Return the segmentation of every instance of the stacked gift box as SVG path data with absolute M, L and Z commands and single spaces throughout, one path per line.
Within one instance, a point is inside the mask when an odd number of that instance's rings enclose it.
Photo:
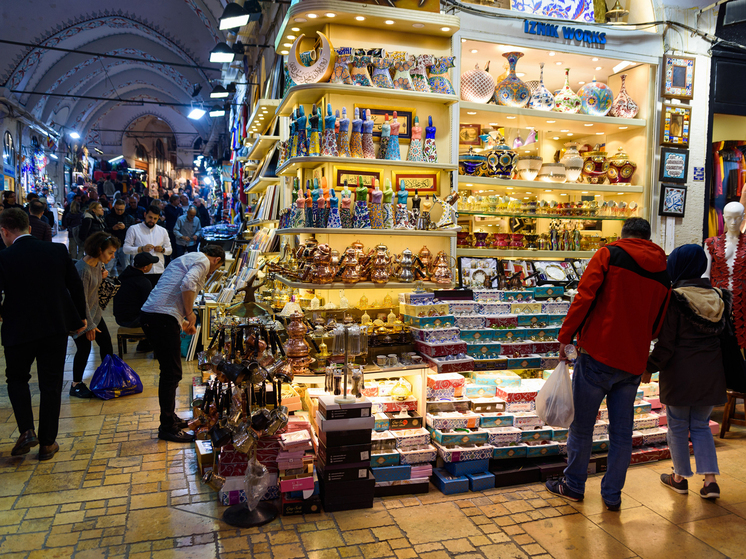
M 279 470 L 279 483 L 281 495 L 282 514 L 286 516 L 317 513 L 321 512 L 320 488 L 314 465 L 315 454 L 309 424 L 308 429 L 282 434 L 280 438 L 281 449 L 277 456 L 277 462 Z
M 372 414 L 372 403 L 366 398 L 349 403 L 339 403 L 335 401 L 335 396 L 323 395 L 318 397 L 318 406 L 316 414 L 317 433 L 319 440 L 317 470 L 324 510 L 328 512 L 367 508 L 372 508 L 376 481 L 370 469 L 371 463 L 371 438 L 375 420 Z

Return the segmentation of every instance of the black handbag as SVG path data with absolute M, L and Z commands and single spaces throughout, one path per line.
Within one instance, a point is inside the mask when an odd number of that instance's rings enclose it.
M 738 392 L 746 392 L 746 365 L 743 354 L 737 340 L 735 328 L 730 312 L 726 317 L 724 329 L 720 336 L 720 341 L 723 365 L 725 373 L 726 383 L 726 389 Z
M 121 287 L 121 283 L 118 278 L 107 277 L 100 283 L 98 296 L 99 298 L 99 305 L 102 310 L 105 310 L 110 301 L 111 301 Z

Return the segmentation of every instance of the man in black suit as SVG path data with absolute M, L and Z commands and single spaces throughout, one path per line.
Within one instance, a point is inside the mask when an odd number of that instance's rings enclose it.
M 0 235 L 7 248 L 0 252 L 0 290 L 3 296 L 0 308 L 2 344 L 5 351 L 8 392 L 20 434 L 18 441 L 10 453 L 14 456 L 25 454 L 33 447 L 40 444 L 39 460 L 50 460 L 59 449 L 56 439 L 57 434 L 68 336 L 70 332 L 83 331 L 86 326 L 86 304 L 82 282 L 64 244 L 39 241 L 30 234 L 28 216 L 23 210 L 13 208 L 0 212 Z M 39 391 L 41 395 L 38 440 L 35 433 L 29 382 L 31 366 L 35 359 L 37 363 Z

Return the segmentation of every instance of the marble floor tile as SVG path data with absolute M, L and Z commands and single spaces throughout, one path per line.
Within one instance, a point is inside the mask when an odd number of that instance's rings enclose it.
M 604 557 L 620 559 L 635 557 L 636 553 L 582 515 L 576 514 L 526 523 L 521 526 L 536 542 L 556 559 L 574 559 L 580 557 Z

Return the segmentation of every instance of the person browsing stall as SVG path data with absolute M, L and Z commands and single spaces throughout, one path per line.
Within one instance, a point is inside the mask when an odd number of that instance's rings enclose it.
M 163 272 L 165 268 L 165 260 L 164 256 L 172 254 L 172 246 L 166 229 L 158 225 L 161 210 L 156 206 L 151 206 L 145 216 L 145 222 L 132 226 L 127 232 L 124 248 L 124 253 L 134 256 L 140 253 L 150 253 L 158 258 L 158 262 L 153 264 L 151 271 L 147 274 L 154 284 Z
M 201 225 L 200 221 L 197 217 L 197 209 L 190 206 L 186 213 L 177 219 L 174 229 L 174 236 L 176 240 L 176 257 L 179 257 L 186 253 L 197 251 L 199 236 Z

